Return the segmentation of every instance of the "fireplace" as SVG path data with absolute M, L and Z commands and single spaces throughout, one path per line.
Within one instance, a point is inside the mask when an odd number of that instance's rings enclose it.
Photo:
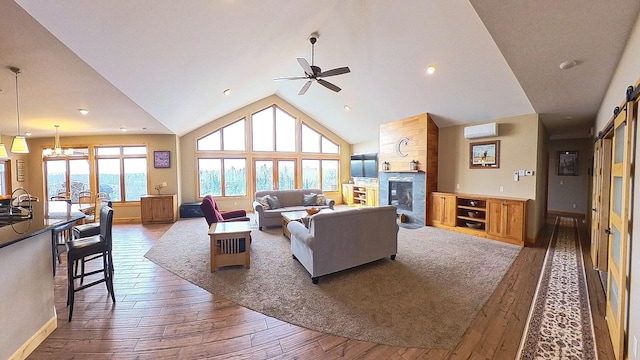
M 412 211 L 413 207 L 413 181 L 389 181 L 389 204 L 396 206 L 399 210 L 403 210 Z
M 403 215 L 407 222 L 417 226 L 426 226 L 426 174 L 423 172 L 381 172 L 379 182 L 379 197 L 381 205 L 391 205 L 396 206 L 398 215 Z

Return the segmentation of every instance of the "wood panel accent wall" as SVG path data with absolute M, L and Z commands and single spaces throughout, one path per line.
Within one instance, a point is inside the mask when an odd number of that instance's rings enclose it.
M 379 165 L 382 170 L 382 163 L 386 161 L 390 164 L 388 172 L 406 172 L 410 171 L 410 162 L 415 159 L 418 163 L 418 170 L 426 173 L 426 193 L 437 191 L 438 167 L 438 135 L 439 129 L 428 114 L 420 114 L 400 120 L 380 125 L 379 140 Z M 397 153 L 398 142 L 403 138 L 407 139 L 406 145 L 400 145 L 400 150 L 407 156 L 403 156 Z

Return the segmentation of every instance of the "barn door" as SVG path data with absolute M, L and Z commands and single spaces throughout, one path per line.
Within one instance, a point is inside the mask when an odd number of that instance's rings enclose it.
M 626 325 L 628 290 L 627 270 L 629 237 L 630 185 L 632 181 L 632 165 L 633 135 L 635 131 L 635 124 L 636 114 L 634 102 L 627 102 L 625 108 L 621 110 L 614 120 L 613 152 L 612 157 L 609 229 L 608 272 L 606 308 L 606 318 L 616 359 L 624 359 L 625 329 Z
M 609 225 L 609 201 L 610 189 L 611 167 L 611 145 L 612 141 L 611 136 L 599 139 L 595 144 L 594 157 L 592 197 L 591 240 L 591 252 L 592 264 L 595 269 L 602 271 L 607 271 L 608 236 L 605 231 Z

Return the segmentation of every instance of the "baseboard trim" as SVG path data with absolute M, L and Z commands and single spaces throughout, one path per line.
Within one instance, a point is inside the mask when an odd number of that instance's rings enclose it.
M 140 217 L 125 217 L 121 218 L 114 218 L 113 221 L 114 224 L 128 224 L 141 223 L 141 221 Z
M 583 213 L 579 213 L 567 212 L 561 211 L 549 210 L 547 211 L 548 215 L 562 216 L 567 217 L 572 217 L 580 219 L 585 219 L 585 214 Z
M 54 311 L 54 316 L 48 321 L 17 350 L 14 354 L 9 357 L 9 360 L 21 360 L 25 359 L 54 331 L 57 327 L 57 316 Z

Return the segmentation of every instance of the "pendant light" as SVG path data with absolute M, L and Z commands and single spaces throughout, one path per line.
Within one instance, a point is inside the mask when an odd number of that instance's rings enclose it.
M 5 146 L 2 140 L 2 134 L 0 131 L 0 159 L 3 159 L 8 158 L 8 154 Z
M 18 132 L 14 139 L 12 143 L 11 152 L 16 153 L 29 153 L 28 145 L 25 138 L 21 135 L 20 126 L 19 100 L 18 79 L 18 74 L 22 71 L 16 67 L 10 67 L 11 71 L 16 74 L 16 99 L 17 121 L 17 126 Z

